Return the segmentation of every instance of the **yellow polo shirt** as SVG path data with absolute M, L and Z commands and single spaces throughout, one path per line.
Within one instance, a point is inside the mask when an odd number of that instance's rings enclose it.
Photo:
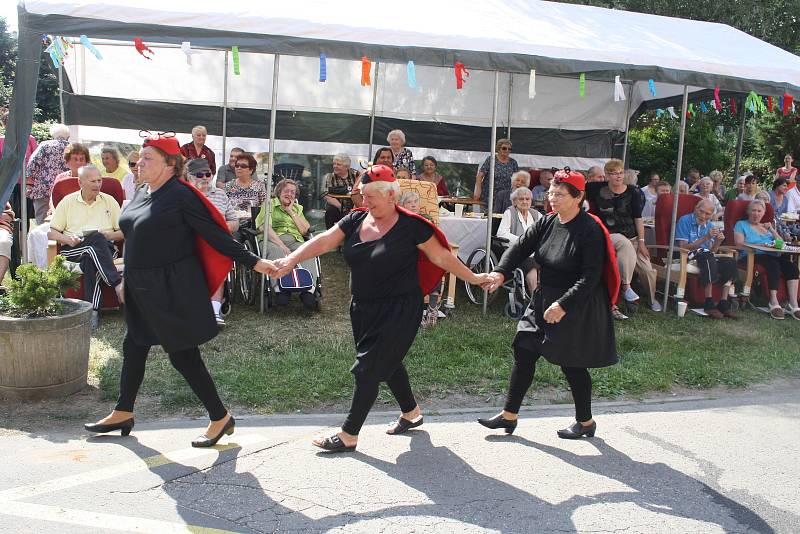
M 64 197 L 55 209 L 50 225 L 51 228 L 70 236 L 83 237 L 84 231 L 89 230 L 97 230 L 102 232 L 119 230 L 120 207 L 116 200 L 108 194 L 100 192 L 94 202 L 90 204 L 83 199 L 79 190 Z
M 104 169 L 100 172 L 102 176 L 111 177 L 115 178 L 121 182 L 126 175 L 131 172 L 127 164 L 123 167 L 122 161 L 117 168 L 112 174 Z

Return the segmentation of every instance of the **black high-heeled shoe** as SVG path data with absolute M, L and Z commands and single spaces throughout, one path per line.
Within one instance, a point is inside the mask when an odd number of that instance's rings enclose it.
M 235 420 L 233 416 L 231 416 L 220 432 L 212 438 L 209 438 L 204 435 L 201 435 L 191 442 L 191 446 L 201 448 L 214 446 L 220 440 L 223 435 L 231 435 L 234 433 L 235 425 Z
M 83 425 L 86 431 L 97 433 L 106 433 L 121 429 L 121 435 L 125 437 L 129 435 L 134 426 L 134 418 L 130 418 L 119 423 L 108 424 L 104 423 L 87 423 Z
M 489 419 L 480 418 L 477 420 L 480 424 L 488 428 L 493 429 L 503 428 L 506 434 L 512 435 L 517 426 L 517 420 L 508 420 L 503 417 L 501 413 Z
M 563 439 L 578 439 L 584 436 L 589 437 L 593 437 L 595 434 L 597 426 L 594 420 L 591 425 L 587 426 L 582 425 L 581 423 L 576 421 L 574 424 L 567 428 L 557 431 L 558 436 Z

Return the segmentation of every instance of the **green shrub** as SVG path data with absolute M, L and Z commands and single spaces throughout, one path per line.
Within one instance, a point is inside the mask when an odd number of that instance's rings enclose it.
M 78 287 L 80 274 L 72 271 L 66 267 L 64 258 L 58 255 L 52 263 L 45 271 L 32 264 L 23 264 L 16 271 L 17 277 L 8 283 L 6 296 L 0 299 L 0 313 L 14 317 L 40 317 L 58 315 L 61 311 L 61 305 L 56 299 L 69 289 Z

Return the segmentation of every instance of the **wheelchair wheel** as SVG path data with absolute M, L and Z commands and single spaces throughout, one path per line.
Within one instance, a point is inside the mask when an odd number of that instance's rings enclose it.
M 483 273 L 485 264 L 486 253 L 484 249 L 479 248 L 473 251 L 466 262 L 466 266 L 475 273 Z M 478 285 L 474 285 L 464 281 L 467 296 L 472 303 L 477 304 L 482 304 L 483 300 L 483 289 Z M 498 291 L 492 293 L 488 293 L 488 298 L 487 303 L 491 303 L 496 298 Z M 490 255 L 490 271 L 496 266 L 496 259 Z
M 512 302 L 507 302 L 504 308 L 504 312 L 506 316 L 514 320 L 519 320 L 522 316 L 526 308 L 519 304 L 512 305 Z
M 254 271 L 241 264 L 235 264 L 235 276 L 236 284 L 235 291 L 238 300 L 247 305 L 254 305 L 256 298 L 256 294 L 260 275 Z M 243 243 L 248 250 L 255 253 L 254 248 L 249 240 Z

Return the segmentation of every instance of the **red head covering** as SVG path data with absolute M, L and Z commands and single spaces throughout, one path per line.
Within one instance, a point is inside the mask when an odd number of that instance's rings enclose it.
M 152 134 L 146 138 L 143 144 L 143 147 L 151 146 L 160 149 L 168 155 L 176 155 L 180 154 L 180 145 L 174 134 L 168 136 L 164 134 Z
M 554 175 L 556 185 L 565 183 L 574 186 L 579 191 L 585 191 L 585 177 L 580 173 L 575 171 L 571 171 L 569 167 L 566 167 L 562 170 L 558 170 Z
M 364 172 L 361 178 L 361 183 L 365 184 L 376 181 L 392 182 L 396 181 L 396 179 L 393 168 L 389 166 L 378 164 L 380 165 L 373 165 Z

